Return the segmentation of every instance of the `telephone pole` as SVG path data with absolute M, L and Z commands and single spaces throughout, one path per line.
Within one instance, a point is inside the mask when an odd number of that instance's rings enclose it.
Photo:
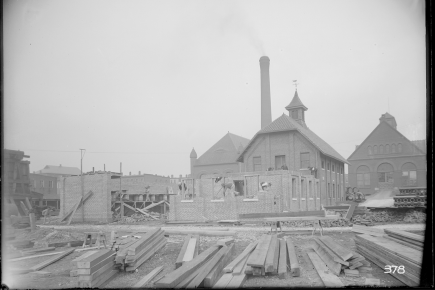
M 86 149 L 79 149 L 81 154 L 81 192 L 82 196 L 81 200 L 82 214 L 82 222 L 86 221 L 85 220 L 84 202 L 84 186 L 83 173 L 82 166 L 83 160 L 85 153 Z

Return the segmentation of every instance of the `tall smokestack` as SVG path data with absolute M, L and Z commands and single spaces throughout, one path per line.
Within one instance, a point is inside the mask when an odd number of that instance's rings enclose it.
M 272 123 L 271 108 L 270 84 L 269 70 L 270 58 L 266 56 L 262 56 L 259 61 L 260 62 L 261 78 L 261 129 Z

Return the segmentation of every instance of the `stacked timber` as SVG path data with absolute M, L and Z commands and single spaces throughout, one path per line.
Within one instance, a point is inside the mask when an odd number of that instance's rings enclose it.
M 409 286 L 419 286 L 422 258 L 422 251 L 412 248 L 387 238 L 365 234 L 355 236 L 355 241 L 358 252 L 362 254 L 374 263 L 405 284 Z
M 386 229 L 383 231 L 387 234 L 384 237 L 409 247 L 413 248 L 417 250 L 423 251 L 424 241 L 424 237 L 420 235 L 411 233 L 404 231 L 392 229 Z
M 339 276 L 343 271 L 346 276 L 360 276 L 360 273 L 367 273 L 372 271 L 371 264 L 360 254 L 352 251 L 341 245 L 328 236 L 324 236 L 319 238 L 316 237 L 310 240 L 310 244 L 313 249 L 330 270 L 331 273 L 337 276 Z
M 192 259 L 198 255 L 199 249 L 200 238 L 199 235 L 191 236 L 193 235 L 189 234 L 185 237 L 185 240 L 181 250 L 176 261 L 175 267 L 176 269 L 180 267 L 184 263 L 192 260 Z
M 72 275 L 77 277 L 77 287 L 104 287 L 110 280 L 114 278 L 119 271 L 116 266 L 115 262 L 115 258 L 116 254 L 114 250 L 107 249 L 89 252 L 76 259 L 73 262 L 73 268 L 74 273 L 69 273 Z
M 121 270 L 130 271 L 134 271 L 141 265 L 150 258 L 158 251 L 165 246 L 166 242 L 166 238 L 164 236 L 164 232 L 160 228 L 156 228 L 144 234 L 138 239 L 135 237 L 119 247 L 118 251 L 116 253 L 115 261 L 117 265 Z
M 185 261 L 173 271 L 167 274 L 155 283 L 155 287 L 168 288 L 193 288 L 202 287 L 209 288 L 213 286 L 220 277 L 223 269 L 230 261 L 230 259 L 234 252 L 234 240 L 232 239 L 221 240 L 221 241 L 195 256 L 190 261 Z M 192 241 L 192 246 L 196 243 L 190 236 L 188 244 Z

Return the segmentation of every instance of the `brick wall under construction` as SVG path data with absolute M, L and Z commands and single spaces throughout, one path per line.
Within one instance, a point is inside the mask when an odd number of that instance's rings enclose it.
M 192 220 L 196 221 L 211 220 L 238 219 L 238 214 L 251 213 L 261 213 L 274 212 L 320 210 L 321 198 L 319 194 L 319 181 L 310 175 L 301 175 L 300 173 L 288 171 L 274 172 L 262 172 L 240 173 L 228 174 L 223 178 L 217 182 L 215 182 L 217 176 L 209 175 L 201 179 L 193 179 L 187 180 L 189 194 L 185 195 L 183 194 L 170 196 L 170 205 L 169 220 Z M 221 183 L 228 183 L 239 184 L 239 186 L 233 185 L 223 197 Z M 259 183 L 264 182 L 271 183 L 270 187 L 264 191 L 260 189 Z M 193 193 L 193 199 L 188 195 Z M 239 194 L 235 193 L 237 190 Z

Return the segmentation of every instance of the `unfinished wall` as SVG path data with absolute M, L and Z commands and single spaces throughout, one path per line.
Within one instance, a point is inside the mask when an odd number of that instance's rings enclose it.
M 238 219 L 238 214 L 249 213 L 259 213 L 293 211 L 303 211 L 320 209 L 320 198 L 318 188 L 319 181 L 310 175 L 306 176 L 296 172 L 282 171 L 276 171 L 272 172 L 251 172 L 228 174 L 216 184 L 215 179 L 218 175 L 208 175 L 201 179 L 195 179 L 195 185 L 194 190 L 196 195 L 193 199 L 189 199 L 181 195 L 174 195 L 170 196 L 170 205 L 169 220 L 190 220 L 201 221 L 205 219 L 213 220 L 232 219 Z M 221 182 L 234 183 L 238 181 L 243 183 L 243 190 L 237 195 L 235 186 L 228 190 L 224 197 Z M 272 184 L 265 192 L 259 188 L 259 182 L 266 182 Z
M 112 222 L 111 202 L 110 187 L 109 189 L 110 174 L 96 174 L 94 175 L 90 175 L 67 177 L 63 178 L 61 186 L 60 196 L 61 200 L 60 204 L 61 208 L 61 216 L 62 216 L 71 209 L 79 200 L 82 195 L 81 182 L 81 178 L 83 178 L 84 195 L 91 190 L 93 191 L 93 195 L 84 203 L 85 217 L 85 222 L 93 221 L 106 222 Z M 82 208 L 79 208 L 74 215 L 72 221 L 82 221 Z

